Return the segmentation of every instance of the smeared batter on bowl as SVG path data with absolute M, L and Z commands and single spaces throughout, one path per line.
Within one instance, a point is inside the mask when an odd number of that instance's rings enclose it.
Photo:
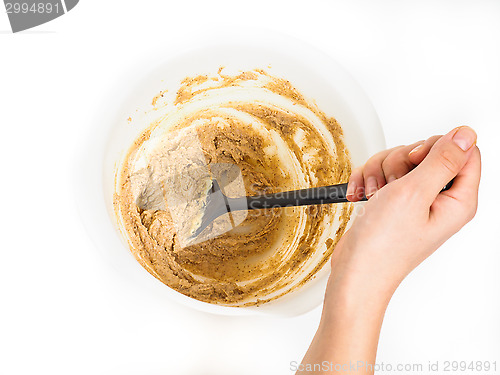
M 307 101 L 287 80 L 274 77 L 259 69 L 234 75 L 225 75 L 222 68 L 213 76 L 203 75 L 184 79 L 168 114 L 152 124 L 132 145 L 118 172 L 115 199 L 115 210 L 134 256 L 150 273 L 170 287 L 192 298 L 211 303 L 235 306 L 258 305 L 280 297 L 310 280 L 328 260 L 336 243 L 344 232 L 352 210 L 350 203 L 330 205 L 307 206 L 265 210 L 251 210 L 242 224 L 219 237 L 187 247 L 180 247 L 168 208 L 153 204 L 149 206 L 140 203 L 147 189 L 142 178 L 137 178 L 155 157 L 151 144 L 157 144 L 164 138 L 188 128 L 196 131 L 207 163 L 233 163 L 241 169 L 247 195 L 284 191 L 347 182 L 351 169 L 349 155 L 343 141 L 342 129 L 334 118 L 329 118 L 312 103 Z M 321 253 L 320 261 L 312 261 L 312 254 Z

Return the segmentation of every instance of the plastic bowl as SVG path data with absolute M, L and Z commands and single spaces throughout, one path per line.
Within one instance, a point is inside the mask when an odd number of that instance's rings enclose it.
M 156 57 L 142 62 L 114 89 L 96 120 L 96 130 L 92 133 L 83 153 L 77 179 L 77 195 L 81 216 L 87 230 L 97 246 L 119 272 L 142 288 L 144 292 L 152 293 L 159 298 L 171 298 L 184 305 L 206 312 L 231 315 L 264 314 L 295 316 L 311 310 L 321 304 L 330 270 L 329 262 L 309 282 L 278 299 L 257 307 L 229 307 L 205 303 L 186 296 L 168 287 L 149 274 L 134 258 L 125 239 L 121 236 L 113 209 L 112 202 L 115 185 L 115 170 L 136 136 L 158 116 L 151 109 L 151 99 L 162 90 L 176 88 L 183 77 L 206 73 L 215 73 L 221 65 L 231 70 L 249 70 L 261 67 L 276 77 L 285 77 L 306 97 L 315 101 L 320 109 L 328 115 L 336 118 L 344 130 L 345 140 L 354 166 L 364 163 L 369 156 L 385 147 L 383 132 L 373 106 L 361 88 L 345 70 L 329 56 L 314 48 L 295 39 L 278 35 L 252 33 L 251 35 L 218 36 L 209 38 L 218 42 L 204 42 L 203 47 L 193 48 L 174 57 L 170 55 Z M 127 121 L 128 117 L 134 117 L 134 122 Z M 350 222 L 357 214 L 355 209 Z

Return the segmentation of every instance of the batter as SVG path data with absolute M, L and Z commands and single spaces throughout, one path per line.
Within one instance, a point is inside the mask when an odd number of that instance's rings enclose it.
M 352 210 L 351 203 L 340 204 L 279 208 L 268 210 L 250 210 L 242 224 L 218 237 L 190 246 L 181 246 L 170 212 L 158 191 L 160 186 L 165 184 L 163 172 L 169 168 L 172 155 L 161 150 L 172 150 L 171 141 L 178 142 L 175 157 L 192 158 L 194 163 L 231 163 L 240 167 L 247 195 L 285 191 L 347 182 L 351 169 L 350 157 L 343 141 L 342 129 L 334 118 L 329 118 L 313 104 L 309 102 L 285 79 L 274 77 L 259 69 L 234 75 L 223 74 L 222 67 L 215 76 L 203 75 L 184 79 L 168 114 L 151 125 L 133 144 L 119 169 L 114 203 L 115 211 L 135 257 L 150 273 L 170 287 L 190 297 L 210 303 L 233 306 L 259 305 L 280 297 L 310 280 L 328 260 L 337 242 L 344 232 Z M 311 255 L 322 251 L 321 261 L 311 266 Z M 193 133 L 201 149 L 189 146 Z M 207 176 L 201 175 L 199 181 L 208 181 Z

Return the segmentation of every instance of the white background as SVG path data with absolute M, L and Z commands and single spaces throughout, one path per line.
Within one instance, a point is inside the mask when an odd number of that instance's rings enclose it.
M 451 360 L 496 360 L 500 375 L 500 271 L 498 154 L 500 147 L 500 1 L 270 1 L 156 1 L 84 0 L 65 16 L 27 32 L 11 34 L 6 14 L 0 13 L 0 107 L 2 176 L 1 191 L 2 203 L 0 279 L 0 374 L 178 374 L 182 375 L 289 374 L 290 361 L 300 361 L 311 340 L 319 320 L 320 309 L 292 319 L 211 316 L 193 311 L 166 300 L 155 300 L 121 278 L 101 256 L 85 232 L 76 210 L 72 180 L 74 161 L 106 92 L 136 63 L 159 49 L 174 51 L 212 29 L 230 31 L 242 26 L 279 31 L 311 43 L 333 56 L 353 74 L 371 98 L 383 124 L 388 146 L 408 143 L 446 132 L 457 125 L 468 124 L 476 129 L 484 163 L 477 217 L 407 278 L 396 293 L 388 309 L 381 336 L 378 361 L 386 363 L 424 363 Z

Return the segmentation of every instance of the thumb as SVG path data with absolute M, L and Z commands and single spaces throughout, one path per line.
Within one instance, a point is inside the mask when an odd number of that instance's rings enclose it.
M 476 142 L 477 136 L 475 132 L 472 128 L 466 126 L 462 126 L 452 130 L 452 131 L 442 137 L 434 144 L 429 153 L 419 165 L 406 176 L 412 186 L 419 187 L 419 193 L 424 195 L 424 199 L 432 203 L 443 187 L 455 177 L 465 165 L 471 154 L 471 151 Z

